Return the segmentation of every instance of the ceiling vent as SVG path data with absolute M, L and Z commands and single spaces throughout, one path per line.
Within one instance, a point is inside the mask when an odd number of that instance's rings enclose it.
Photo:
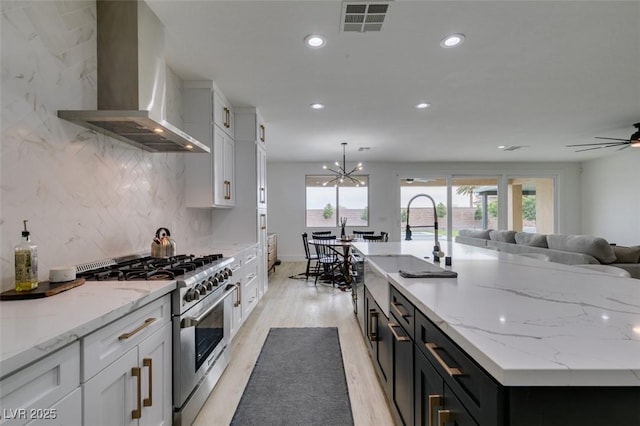
M 345 32 L 358 32 L 381 31 L 388 12 L 391 5 L 390 1 L 384 1 L 380 2 L 377 1 L 373 2 L 343 2 L 341 22 L 341 30 Z

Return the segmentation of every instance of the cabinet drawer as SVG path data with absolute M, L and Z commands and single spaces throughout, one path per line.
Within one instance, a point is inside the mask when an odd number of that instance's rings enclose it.
M 399 291 L 392 286 L 390 286 L 390 304 L 389 308 L 391 314 L 397 323 L 402 326 L 406 333 L 414 340 L 415 309 L 412 303 L 407 300 Z
M 428 360 L 432 363 L 445 382 L 479 424 L 499 424 L 498 411 L 501 392 L 501 386 L 433 323 L 420 312 L 416 313 L 416 334 L 415 343 Z
M 243 257 L 243 264 L 245 265 L 250 263 L 256 260 L 258 255 L 258 248 L 259 247 L 255 246 L 245 250 Z
M 24 416 L 17 412 L 13 420 L 6 418 L 9 413 L 5 412 L 0 421 L 1 424 L 25 424 L 34 417 L 30 416 L 32 410 L 45 409 L 53 406 L 58 401 L 78 387 L 80 382 L 80 351 L 78 342 L 75 342 L 34 363 L 8 376 L 0 382 L 0 406 L 5 410 L 17 410 L 22 409 L 26 410 Z
M 170 295 L 166 295 L 161 298 L 117 320 L 82 339 L 83 367 L 82 382 L 84 383 L 131 348 L 137 345 L 145 338 L 149 336 L 169 322 L 171 317 Z
M 246 317 L 255 307 L 259 299 L 259 292 L 257 275 L 250 279 L 251 278 L 247 277 L 247 282 L 243 285 L 242 294 L 242 305 L 243 315 L 246 319 Z

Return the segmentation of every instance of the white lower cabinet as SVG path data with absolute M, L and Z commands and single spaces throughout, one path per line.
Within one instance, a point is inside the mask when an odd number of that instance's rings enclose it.
M 81 398 L 79 385 L 80 371 L 80 354 L 79 343 L 75 342 L 16 372 L 2 379 L 0 383 L 0 425 L 24 425 L 28 424 L 65 425 L 81 424 Z
M 83 393 L 83 424 L 88 425 L 172 425 L 172 332 L 170 320 L 170 300 L 168 295 L 83 338 L 83 344 L 86 348 L 83 359 L 84 372 Z M 116 354 L 117 358 L 110 362 L 95 375 L 87 376 L 87 371 L 94 371 L 91 367 L 104 364 L 96 347 L 111 348 L 111 355 Z

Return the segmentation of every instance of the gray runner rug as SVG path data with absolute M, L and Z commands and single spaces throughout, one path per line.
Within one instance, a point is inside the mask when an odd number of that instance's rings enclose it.
M 247 384 L 231 423 L 236 426 L 253 425 L 353 425 L 353 420 L 337 328 L 271 328 Z

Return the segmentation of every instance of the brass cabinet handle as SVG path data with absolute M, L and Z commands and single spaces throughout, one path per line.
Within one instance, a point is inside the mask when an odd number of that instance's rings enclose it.
M 265 192 L 264 188 L 260 188 L 260 203 L 265 203 L 265 198 L 264 196 Z
M 411 316 L 408 312 L 404 312 L 399 308 L 403 308 L 404 311 L 404 309 L 402 304 L 396 302 L 392 302 L 391 305 L 398 314 L 403 318 L 407 318 Z
M 433 409 L 437 406 L 442 406 L 443 402 L 443 397 L 440 395 L 429 395 L 428 398 L 428 407 L 429 423 L 428 421 L 429 426 L 433 426 Z
M 150 325 L 155 321 L 156 321 L 156 318 L 147 318 L 144 323 L 139 326 L 135 329 L 130 332 L 126 333 L 123 334 L 118 337 L 119 340 L 123 340 L 127 339 L 131 337 Z
M 402 336 L 398 335 L 395 329 L 401 327 L 397 324 L 391 323 L 388 323 L 388 327 L 389 327 L 396 340 L 396 341 L 403 342 L 409 342 L 412 340 L 407 336 Z
M 226 107 L 224 107 L 224 124 L 223 122 L 224 127 L 229 128 L 230 126 L 230 110 Z
M 137 377 L 137 400 L 136 409 L 132 410 L 132 418 L 137 419 L 141 418 L 141 369 L 138 367 L 132 367 L 131 372 L 132 376 Z
M 237 307 L 241 305 L 241 297 L 240 288 L 241 284 L 242 283 L 238 282 L 235 284 L 237 285 L 236 290 L 237 296 L 237 300 L 234 304 L 235 307 Z
M 425 342 L 425 346 L 427 349 L 433 356 L 447 373 L 452 377 L 457 375 L 461 375 L 463 374 L 461 370 L 455 367 L 449 367 L 436 351 L 439 347 L 434 343 Z
M 143 365 L 144 367 L 148 367 L 149 371 L 148 382 L 148 398 L 143 399 L 143 406 L 148 407 L 152 406 L 152 378 L 153 374 L 152 369 L 152 359 L 150 358 L 144 358 L 143 361 Z
M 261 123 L 259 127 L 260 129 L 260 141 L 265 142 L 265 126 L 262 124 Z
M 444 426 L 446 423 L 451 422 L 454 420 L 454 413 L 449 410 L 438 410 L 438 426 Z
M 377 327 L 378 313 L 375 309 L 370 309 L 369 312 L 369 336 L 371 341 L 377 341 L 378 339 Z M 374 317 L 376 321 L 376 329 L 374 332 L 373 326 L 374 320 L 373 322 Z

